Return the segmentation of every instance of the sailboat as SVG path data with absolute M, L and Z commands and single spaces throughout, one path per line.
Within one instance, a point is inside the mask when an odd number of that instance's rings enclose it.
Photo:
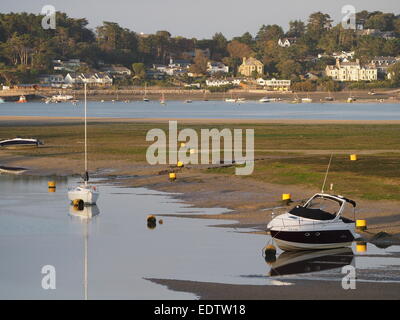
M 160 99 L 160 103 L 163 105 L 167 104 L 166 103 L 165 97 L 163 92 L 162 95 Z
M 85 169 L 84 182 L 74 188 L 73 188 L 68 191 L 68 197 L 71 202 L 82 201 L 86 205 L 94 205 L 99 197 L 99 193 L 96 186 L 92 186 L 88 184 L 89 178 L 88 170 L 87 151 L 87 88 L 85 82 L 84 87 L 84 116 L 85 138 Z
M 145 102 L 149 102 L 149 99 L 147 97 L 147 83 L 145 83 L 144 94 L 143 101 Z

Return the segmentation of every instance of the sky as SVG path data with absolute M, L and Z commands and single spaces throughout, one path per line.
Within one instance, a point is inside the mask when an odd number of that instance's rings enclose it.
M 287 30 L 289 21 L 298 19 L 306 21 L 310 13 L 320 11 L 330 14 L 336 23 L 340 23 L 342 15 L 341 10 L 344 5 L 352 4 L 359 11 L 364 10 L 390 12 L 400 15 L 400 0 L 394 0 L 294 0 L 283 0 L 279 1 L 259 0 L 108 0 L 0 0 L 0 12 L 4 13 L 13 12 L 24 12 L 40 13 L 43 5 L 53 5 L 57 11 L 62 11 L 75 18 L 87 18 L 89 22 L 89 27 L 94 28 L 104 21 L 118 22 L 122 26 L 136 32 L 153 33 L 159 30 L 167 30 L 174 36 L 180 36 L 201 38 L 210 38 L 217 32 L 221 32 L 229 39 L 235 36 L 239 36 L 248 31 L 254 36 L 263 24 L 277 24 Z

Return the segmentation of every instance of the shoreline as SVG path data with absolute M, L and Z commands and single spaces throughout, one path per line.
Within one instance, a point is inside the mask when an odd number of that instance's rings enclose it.
M 179 88 L 147 88 L 146 97 L 154 101 L 158 101 L 163 94 L 167 101 L 183 101 L 189 99 L 195 101 L 222 101 L 226 98 L 243 98 L 249 101 L 256 101 L 264 97 L 282 99 L 282 102 L 290 102 L 296 98 L 309 98 L 313 99 L 313 103 L 325 103 L 329 104 L 342 103 L 346 103 L 350 96 L 355 99 L 354 103 L 400 103 L 400 89 L 396 88 L 374 90 L 374 95 L 369 94 L 371 90 L 358 90 L 331 92 L 319 91 L 303 92 L 281 91 L 269 91 L 261 89 L 232 89 L 226 92 L 209 92 L 208 89 L 198 89 L 198 90 Z M 88 89 L 87 99 L 93 101 L 99 101 L 103 100 L 108 101 L 141 101 L 144 96 L 144 89 L 135 87 L 123 89 Z M 13 101 L 18 100 L 20 95 L 36 97 L 34 100 L 39 100 L 45 97 L 50 97 L 54 95 L 62 94 L 71 95 L 80 100 L 84 98 L 83 90 L 79 90 L 55 88 L 53 89 L 20 89 L 0 90 L 0 97 Z M 325 97 L 332 97 L 334 101 L 327 101 Z
M 87 117 L 87 120 L 94 123 L 102 122 L 111 123 L 166 123 L 173 120 L 187 124 L 202 124 L 206 123 L 219 124 L 361 124 L 374 124 L 378 125 L 395 124 L 400 124 L 400 120 L 353 120 L 331 119 L 292 119 L 288 118 L 284 119 L 247 119 L 223 118 L 219 119 L 213 118 L 178 118 L 174 119 L 166 118 L 128 118 L 106 117 Z M 72 122 L 79 123 L 83 122 L 82 117 L 66 117 L 56 116 L 52 117 L 46 116 L 0 116 L 0 122 L 11 122 L 21 124 L 35 122 L 53 123 L 56 124 Z

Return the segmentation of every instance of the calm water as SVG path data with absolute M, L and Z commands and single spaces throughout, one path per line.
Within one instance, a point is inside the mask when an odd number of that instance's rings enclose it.
M 238 119 L 315 119 L 348 120 L 400 120 L 400 104 L 382 104 L 378 103 L 360 104 L 335 104 L 322 103 L 303 104 L 275 103 L 244 102 L 240 103 L 229 103 L 222 101 L 195 101 L 189 104 L 179 101 L 168 101 L 165 107 L 156 101 L 148 102 L 137 101 L 128 103 L 118 102 L 98 102 L 90 101 L 88 105 L 90 117 L 140 118 L 157 118 L 176 119 L 189 118 Z M 38 116 L 61 117 L 82 117 L 83 103 L 74 106 L 70 103 L 48 104 L 40 102 L 32 102 L 21 104 L 8 102 L 0 105 L 0 116 Z
M 195 299 L 195 295 L 171 291 L 165 287 L 152 283 L 148 278 L 174 279 L 237 284 L 276 285 L 291 284 L 290 279 L 342 279 L 341 266 L 351 264 L 357 268 L 357 275 L 360 281 L 400 281 L 400 246 L 379 249 L 368 243 L 366 252 L 358 253 L 355 247 L 337 252 L 302 253 L 295 255 L 289 255 L 279 252 L 278 260 L 273 264 L 267 264 L 262 256 L 262 249 L 268 240 L 265 236 L 245 233 L 250 230 L 209 227 L 222 221 L 190 218 L 163 217 L 164 223 L 153 229 L 147 229 L 146 218 L 148 214 L 165 215 L 179 213 L 218 213 L 226 210 L 217 208 L 209 209 L 192 208 L 177 200 L 170 194 L 152 191 L 142 188 L 121 188 L 114 185 L 101 184 L 98 206 L 91 211 L 100 213 L 90 220 L 80 219 L 69 205 L 66 195 L 68 186 L 74 185 L 75 179 L 58 179 L 56 193 L 49 193 L 47 189 L 48 178 L 28 177 L 16 177 L 0 175 L 0 284 L 0 299 L 22 298 L 47 299 L 84 299 L 84 247 L 86 238 L 88 251 L 88 273 L 87 290 L 89 299 Z M 56 268 L 57 290 L 44 290 L 41 286 L 42 277 L 41 268 L 45 265 L 52 265 Z M 327 269 L 327 260 L 332 267 Z

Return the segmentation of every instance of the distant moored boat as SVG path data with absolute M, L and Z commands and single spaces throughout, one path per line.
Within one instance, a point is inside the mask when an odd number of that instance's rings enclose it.
M 19 138 L 15 138 L 13 139 L 8 139 L 0 141 L 0 147 L 17 147 L 32 146 L 36 146 L 43 145 L 43 142 L 37 139 L 29 138 L 30 139 Z
M 27 101 L 25 96 L 23 95 L 22 94 L 17 102 L 18 103 L 26 103 Z

